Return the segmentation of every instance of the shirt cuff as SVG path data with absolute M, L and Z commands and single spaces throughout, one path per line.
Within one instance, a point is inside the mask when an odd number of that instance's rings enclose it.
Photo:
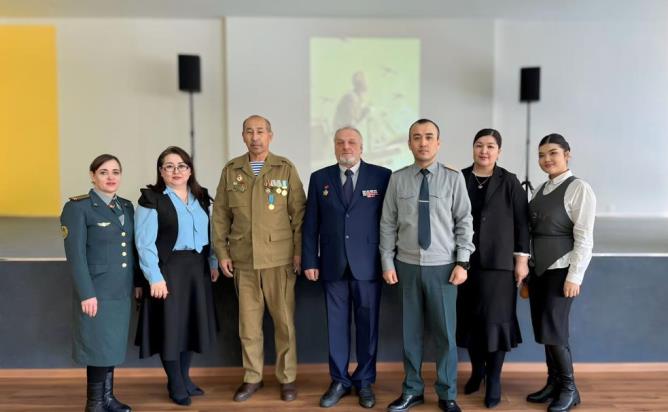
M 218 268 L 218 261 L 215 255 L 213 254 L 209 257 L 209 261 L 210 269 L 214 269 Z
M 159 271 L 157 272 L 147 273 L 146 276 L 148 281 L 151 285 L 157 283 L 164 281 L 164 278 L 160 272 Z
M 578 285 L 581 285 L 582 282 L 584 277 L 584 273 L 571 272 L 569 271 L 565 280 Z
M 456 261 L 461 262 L 469 262 L 471 253 L 469 250 L 465 249 L 458 249 L 457 252 L 457 257 Z
M 381 258 L 381 264 L 383 272 L 391 270 L 395 270 L 394 262 L 394 258 Z

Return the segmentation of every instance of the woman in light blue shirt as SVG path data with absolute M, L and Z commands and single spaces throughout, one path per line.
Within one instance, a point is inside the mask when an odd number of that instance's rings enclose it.
M 210 240 L 209 208 L 211 200 L 206 189 L 201 187 L 196 180 L 191 157 L 182 148 L 171 146 L 161 153 L 157 162 L 157 181 L 142 191 L 135 219 L 136 233 L 135 238 L 141 269 L 148 283 L 140 294 L 143 298 L 135 343 L 140 347 L 140 357 L 144 358 L 159 353 L 168 379 L 169 398 L 178 405 L 190 405 L 192 396 L 203 395 L 204 391 L 191 381 L 189 374 L 192 352 L 202 353 L 211 347 L 216 334 L 216 322 L 211 283 L 218 279 L 217 263 L 211 253 Z

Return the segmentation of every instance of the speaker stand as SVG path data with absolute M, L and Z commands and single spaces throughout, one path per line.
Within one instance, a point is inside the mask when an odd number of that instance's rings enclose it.
M 190 155 L 194 163 L 195 155 L 195 142 L 194 119 L 194 111 L 193 92 L 189 90 L 189 98 L 190 120 Z
M 526 136 L 525 167 L 525 180 L 521 183 L 530 198 L 533 193 L 534 189 L 531 183 L 529 177 L 530 148 L 531 146 L 530 133 L 531 117 L 531 113 L 530 109 L 531 101 L 527 102 L 526 131 Z

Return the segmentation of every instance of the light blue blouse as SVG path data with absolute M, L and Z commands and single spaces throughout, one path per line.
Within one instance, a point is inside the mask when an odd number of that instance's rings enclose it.
M 206 213 L 189 190 L 188 195 L 188 201 L 186 205 L 171 188 L 167 187 L 163 193 L 168 195 L 176 210 L 178 222 L 178 233 L 176 242 L 173 251 L 192 250 L 199 252 L 209 243 L 209 220 Z M 138 251 L 140 268 L 151 285 L 164 280 L 158 264 L 159 260 L 156 242 L 158 231 L 158 217 L 155 209 L 138 206 L 135 215 L 135 243 Z M 218 264 L 211 247 L 212 252 L 209 258 L 210 268 L 216 268 Z

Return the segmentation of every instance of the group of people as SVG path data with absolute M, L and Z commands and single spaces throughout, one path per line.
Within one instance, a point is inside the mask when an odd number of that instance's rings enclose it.
M 333 135 L 336 164 L 311 173 L 307 198 L 295 166 L 289 160 L 268 151 L 273 137 L 270 120 L 254 114 L 243 121 L 242 136 L 249 151 L 224 165 L 214 200 L 197 182 L 191 157 L 179 147 L 169 147 L 158 156 L 156 183 L 142 190 L 136 214 L 130 201 L 116 196 L 122 175 L 121 163 L 114 155 L 100 155 L 89 165 L 93 187 L 88 194 L 70 198 L 64 207 L 61 219 L 66 255 L 74 278 L 74 313 L 73 358 L 87 368 L 87 412 L 131 411 L 130 407 L 116 399 L 113 392 L 114 367 L 124 362 L 133 296 L 141 302 L 135 342 L 142 358 L 159 354 L 166 373 L 169 398 L 178 405 L 190 405 L 191 397 L 205 394 L 188 376 L 192 354 L 205 352 L 213 345 L 218 327 L 211 284 L 222 274 L 233 279 L 239 303 L 239 329 L 244 377 L 233 398 L 243 402 L 263 387 L 263 318 L 266 306 L 273 320 L 276 351 L 276 373 L 282 401 L 297 399 L 297 352 L 294 320 L 296 276 L 301 273 L 310 281 L 320 281 L 325 295 L 331 384 L 320 400 L 320 407 L 332 407 L 354 389 L 363 408 L 373 408 L 382 282 L 400 289 L 405 375 L 401 395 L 386 408 L 391 412 L 402 412 L 424 402 L 424 382 L 421 375 L 425 321 L 436 345 L 438 407 L 447 412 L 457 411 L 457 346 L 467 348 L 473 370 L 463 389 L 467 395 L 477 391 L 485 380 L 485 407 L 494 408 L 501 400 L 501 372 L 505 354 L 522 341 L 516 313 L 517 288 L 528 287 L 535 340 L 544 346 L 548 375 L 546 386 L 526 397 L 528 402 L 549 403 L 548 411 L 567 411 L 581 401 L 575 384 L 569 342 L 569 312 L 591 258 L 596 199 L 590 186 L 569 171 L 570 146 L 560 134 L 547 135 L 539 144 L 539 165 L 549 178 L 534 193 L 530 203 L 516 176 L 497 165 L 503 139 L 495 129 L 482 129 L 473 138 L 473 165 L 459 172 L 436 161 L 441 142 L 438 124 L 428 119 L 419 119 L 409 127 L 408 142 L 415 163 L 396 171 L 362 161 L 363 137 L 354 127 L 342 127 Z M 355 323 L 356 369 L 349 374 L 352 317 Z

